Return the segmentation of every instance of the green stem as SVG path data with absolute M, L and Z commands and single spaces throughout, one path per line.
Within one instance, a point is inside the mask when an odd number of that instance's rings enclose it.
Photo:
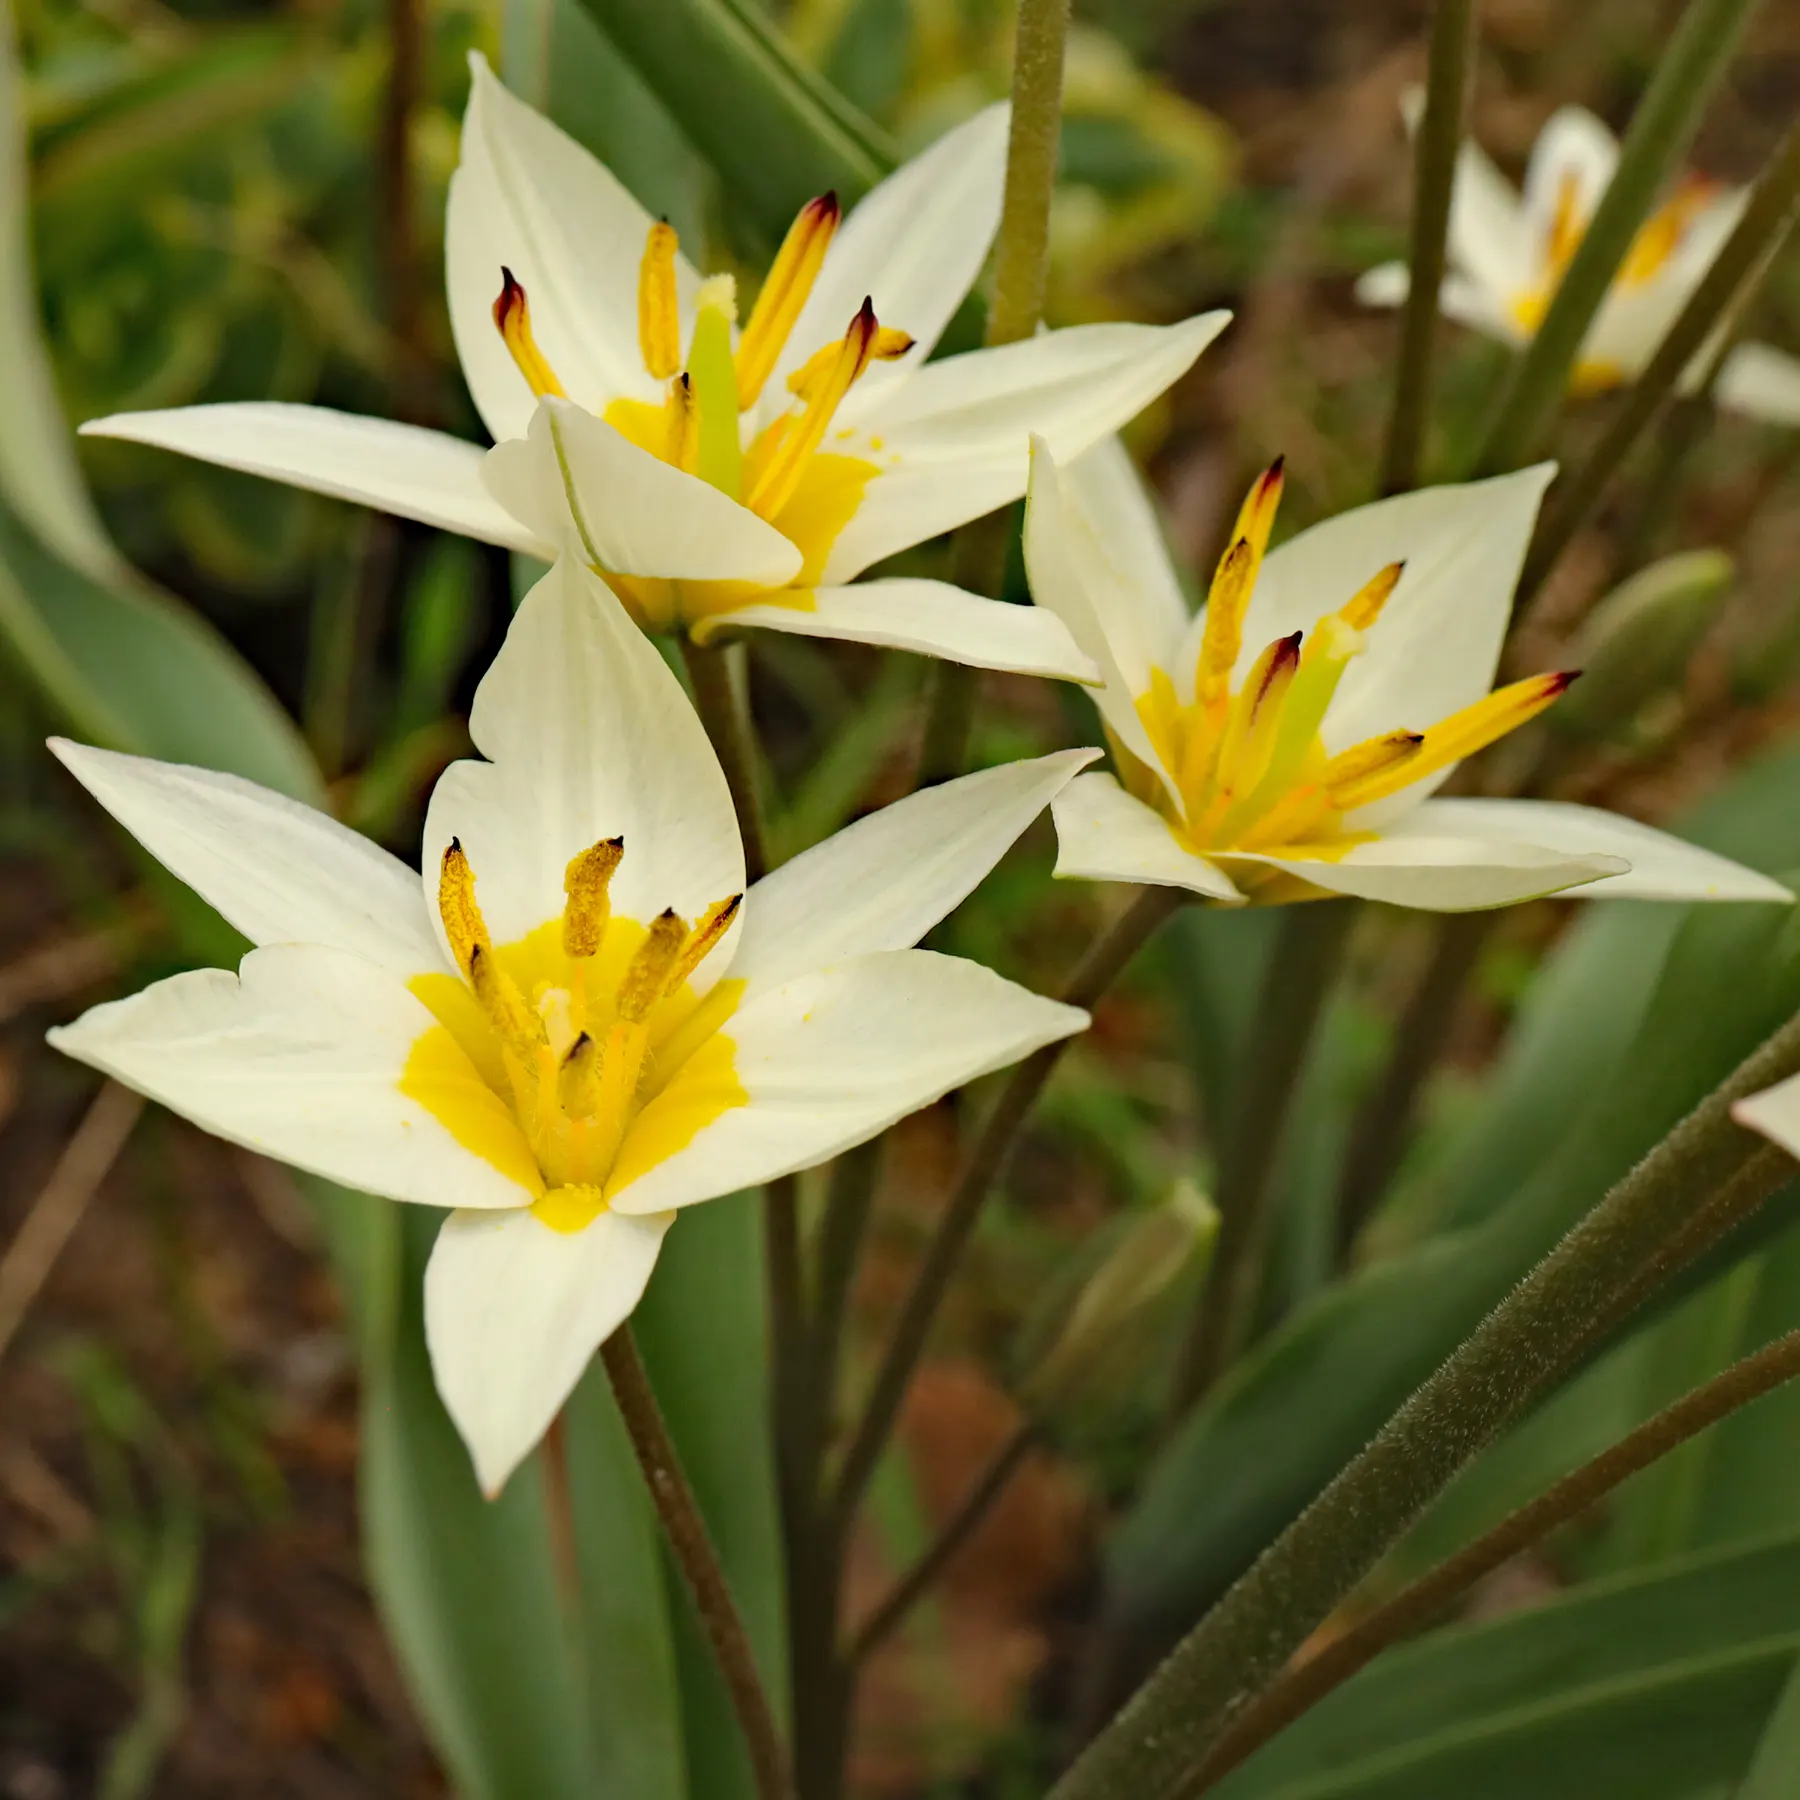
M 1070 18 L 1070 0 L 1020 0 L 1016 20 L 1006 176 L 985 342 L 990 348 L 1023 341 L 1034 335 L 1043 316 L 1048 275 L 1050 214 L 1059 157 L 1065 48 Z M 964 665 L 942 660 L 936 666 L 921 744 L 919 784 L 949 779 L 963 768 L 979 682 L 978 672 Z M 952 575 L 957 584 L 989 597 L 1000 594 L 1011 527 L 1010 508 L 965 525 L 958 541 Z
M 685 1578 L 732 1703 L 750 1755 L 758 1800 L 790 1800 L 791 1791 L 785 1750 L 756 1665 L 747 1634 L 628 1325 L 615 1332 L 602 1347 L 601 1356 L 670 1549 Z
M 1445 274 L 1448 228 L 1457 163 L 1463 139 L 1476 33 L 1475 0 L 1435 0 L 1425 105 L 1416 141 L 1409 269 L 1410 286 L 1402 317 L 1398 368 L 1380 489 L 1382 495 L 1400 494 L 1416 487 L 1429 415 L 1440 293 Z
M 1247 1052 L 1245 1071 L 1233 1104 L 1230 1126 L 1218 1148 L 1217 1190 L 1220 1229 L 1210 1277 L 1199 1295 L 1177 1364 L 1172 1393 L 1173 1411 L 1178 1416 L 1205 1392 L 1241 1351 L 1251 1333 L 1270 1227 L 1276 1168 L 1299 1080 L 1342 961 L 1358 908 L 1353 901 L 1333 900 L 1293 906 L 1286 913 L 1272 954 Z
M 1732 1122 L 1731 1105 L 1800 1069 L 1799 1016 L 1777 1031 L 1621 1180 L 1415 1393 L 1171 1654 L 1054 1789 L 1051 1800 L 1111 1800 L 1123 1793 L 1162 1800 L 1202 1761 L 1232 1722 L 1468 1461 L 1585 1352 L 1597 1320 L 1615 1316 L 1656 1260 L 1691 1223 L 1696 1200 L 1732 1183 L 1755 1158 L 1762 1143 Z
M 1178 1792 L 1181 1800 L 1193 1800 L 1387 1649 L 1429 1627 L 1479 1581 L 1606 1497 L 1629 1477 L 1656 1463 L 1702 1432 L 1800 1374 L 1800 1333 L 1798 1329 L 1737 1363 L 1682 1398 L 1512 1514 L 1480 1538 L 1422 1576 L 1266 1690 L 1240 1716 Z
M 843 1154 L 833 1166 L 819 1236 L 817 1259 L 817 1298 L 811 1351 L 820 1416 L 820 1441 L 828 1436 L 835 1414 L 844 1332 L 880 1171 L 881 1140 L 877 1139 Z
M 973 1143 L 908 1294 L 841 1469 L 832 1510 L 835 1535 L 842 1541 L 887 1441 L 935 1316 L 991 1187 L 1003 1167 L 1031 1109 L 1071 1040 L 1065 1038 L 1038 1051 L 1013 1067 Z M 1087 1008 L 1099 999 L 1157 928 L 1187 898 L 1180 889 L 1145 886 L 1090 949 L 1062 997 L 1068 1004 Z
M 1516 366 L 1475 462 L 1475 475 L 1503 473 L 1526 463 L 1562 404 L 1584 339 L 1631 245 L 1669 175 L 1687 152 L 1709 99 L 1724 74 L 1759 0 L 1690 0 L 1625 134 L 1617 167 L 1538 330 Z
M 1628 391 L 1592 452 L 1561 488 L 1535 536 L 1520 587 L 1522 594 L 1536 591 L 1597 506 L 1633 448 L 1666 407 L 1683 375 L 1713 337 L 1745 306 L 1800 215 L 1800 125 L 1791 129 L 1766 167 L 1738 223 L 1633 387 Z
M 739 696 L 725 645 L 699 645 L 684 633 L 679 641 L 694 694 L 696 708 L 723 769 L 734 806 L 743 843 L 747 882 L 755 884 L 769 867 L 762 812 L 756 752 L 746 706 Z

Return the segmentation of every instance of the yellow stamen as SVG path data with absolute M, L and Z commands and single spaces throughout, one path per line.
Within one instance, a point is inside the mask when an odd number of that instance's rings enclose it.
M 1364 786 L 1387 779 L 1398 770 L 1408 771 L 1400 785 L 1413 778 L 1410 771 L 1424 742 L 1423 734 L 1402 729 L 1354 745 L 1332 758 L 1323 771 L 1322 785 L 1333 807 L 1346 811 L 1365 803 Z
M 453 838 L 441 861 L 438 900 L 439 910 L 453 956 L 459 968 L 467 975 L 475 951 L 492 948 L 475 896 L 473 871 L 458 839 Z
M 591 957 L 598 952 L 610 914 L 609 885 L 623 857 L 623 837 L 616 837 L 598 842 L 569 861 L 564 878 L 566 901 L 563 916 L 563 947 L 573 957 Z
M 811 390 L 835 368 L 841 352 L 841 343 L 833 342 L 822 347 L 797 371 L 788 378 L 788 389 L 803 400 L 809 397 Z M 909 333 L 886 326 L 879 326 L 870 353 L 870 361 L 894 361 L 903 356 L 912 348 L 915 341 Z
M 770 444 L 750 484 L 745 503 L 766 518 L 776 515 L 797 487 L 810 457 L 820 444 L 839 405 L 870 362 L 878 328 L 871 302 L 867 298 L 835 352 L 832 367 L 811 386 L 801 417 L 777 422 L 785 428 L 770 435 Z
M 697 467 L 699 422 L 691 378 L 685 371 L 670 384 L 668 404 L 669 415 L 664 458 L 672 465 L 692 474 Z
M 534 395 L 541 399 L 547 395 L 566 398 L 565 390 L 536 343 L 532 332 L 526 293 L 508 268 L 502 267 L 503 287 L 493 306 L 494 321 L 508 349 Z
M 658 380 L 673 378 L 681 366 L 681 346 L 676 274 L 677 234 L 665 219 L 651 226 L 640 267 L 638 297 L 638 322 L 641 352 L 646 369 Z
M 666 988 L 672 991 L 688 979 L 723 937 L 740 909 L 743 896 L 739 894 L 713 904 L 691 931 L 666 981 Z
M 635 951 L 620 982 L 617 1004 L 619 1018 L 635 1023 L 642 1020 L 672 984 L 671 977 L 688 938 L 688 927 L 672 909 L 663 911 L 652 923 L 644 940 Z
M 482 943 L 472 950 L 468 970 L 471 987 L 506 1050 L 528 1069 L 548 1043 L 542 1021 L 530 1006 L 516 984 L 500 966 L 490 947 Z
M 768 273 L 740 339 L 735 362 L 739 410 L 748 410 L 755 404 L 811 292 L 842 214 L 835 193 L 829 192 L 809 202 L 794 221 Z
M 1405 561 L 1397 561 L 1386 566 L 1340 609 L 1338 616 L 1349 626 L 1359 632 L 1367 632 L 1375 625 L 1396 588 L 1404 571 Z
M 598 1100 L 600 1048 L 586 1031 L 582 1031 L 570 1047 L 558 1073 L 558 1097 L 563 1110 L 573 1119 L 583 1119 L 592 1116 Z
M 1210 589 L 1196 674 L 1196 697 L 1203 708 L 1216 707 L 1229 692 L 1229 680 L 1242 648 L 1242 625 L 1284 488 L 1284 461 L 1279 457 L 1251 488 L 1239 512 L 1229 546 L 1216 569 Z
M 1656 278 L 1681 244 L 1697 215 L 1713 202 L 1719 192 L 1715 184 L 1698 177 L 1686 177 L 1677 186 L 1667 201 L 1649 218 L 1637 234 L 1619 272 L 1619 284 L 1626 287 L 1641 286 Z
M 1267 769 L 1279 731 L 1284 704 L 1298 672 L 1302 634 L 1296 632 L 1265 646 L 1232 704 L 1220 747 L 1215 781 L 1216 793 L 1202 829 L 1209 835 L 1216 830 L 1235 800 L 1256 787 Z
M 1554 287 L 1561 279 L 1583 238 L 1588 222 L 1580 213 L 1580 179 L 1574 170 L 1565 170 L 1559 178 L 1556 204 L 1551 220 L 1546 248 L 1546 257 L 1549 273 L 1548 285 Z

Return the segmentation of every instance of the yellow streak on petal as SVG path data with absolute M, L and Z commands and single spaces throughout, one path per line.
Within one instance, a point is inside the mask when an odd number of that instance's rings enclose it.
M 703 1129 L 730 1110 L 747 1104 L 750 1098 L 738 1074 L 735 1061 L 736 1043 L 723 1033 L 715 1033 L 687 1058 L 676 1076 L 637 1113 L 627 1130 L 607 1183 L 608 1194 L 616 1193 L 690 1144 Z
M 528 1143 L 508 1103 L 495 1090 L 490 1073 L 478 1067 L 451 1030 L 441 1023 L 429 1026 L 413 1044 L 398 1084 L 401 1092 L 436 1118 L 460 1146 L 533 1195 L 543 1193 L 544 1181 Z M 440 983 L 466 994 L 467 989 L 447 975 L 428 975 L 414 979 L 413 990 L 424 1000 L 421 984 Z M 454 1204 L 455 1195 L 445 1195 L 445 1203 Z M 501 1084 L 505 1076 L 496 1069 Z

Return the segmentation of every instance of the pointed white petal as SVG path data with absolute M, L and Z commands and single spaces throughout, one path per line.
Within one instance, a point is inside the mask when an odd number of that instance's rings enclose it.
M 1417 834 L 1535 846 L 1560 853 L 1611 855 L 1627 860 L 1630 871 L 1596 883 L 1589 896 L 1684 901 L 1792 902 L 1794 895 L 1786 886 L 1759 872 L 1639 822 L 1599 809 L 1561 802 L 1474 798 L 1429 800 L 1406 816 L 1405 830 Z
M 1076 327 L 1008 346 L 945 359 L 922 369 L 859 423 L 881 443 L 881 475 L 869 483 L 862 505 L 833 545 L 824 579 L 845 582 L 870 564 L 1020 497 L 1028 483 L 1030 434 L 1041 435 L 1058 458 L 1066 462 L 1116 430 L 1180 377 L 1226 324 L 1230 316 L 1220 311 L 1167 327 L 1109 324 Z
M 1095 698 L 1105 720 L 1124 745 L 1150 768 L 1160 768 L 1134 701 L 1149 689 L 1153 669 L 1168 666 L 1188 620 L 1178 589 L 1170 595 L 1173 578 L 1147 507 L 1135 517 L 1117 502 L 1117 482 L 1108 470 L 1087 481 L 1081 475 L 1091 456 L 1112 454 L 1103 443 L 1063 470 L 1041 439 L 1034 439 L 1023 543 L 1027 573 L 1036 604 L 1061 618 L 1080 647 L 1099 666 L 1104 683 Z
M 785 864 L 757 884 L 745 899 L 741 937 L 729 973 L 764 987 L 853 956 L 910 947 L 960 904 L 1051 799 L 1100 752 L 1073 750 L 987 769 L 916 793 L 850 825 Z
M 861 955 L 761 992 L 734 1014 L 726 1029 L 735 1046 L 734 1067 L 749 1102 L 719 1115 L 680 1149 L 608 1197 L 620 1211 L 649 1214 L 711 1198 L 817 1164 L 876 1135 L 899 1119 L 963 1084 L 1086 1027 L 1086 1013 L 1040 997 L 969 961 L 915 949 Z M 667 1100 L 679 1105 L 680 1074 L 638 1117 L 654 1131 L 656 1109 Z M 635 1125 L 620 1153 L 622 1165 L 630 1161 Z
M 404 978 L 444 967 L 416 873 L 380 847 L 319 811 L 231 775 L 111 752 L 53 737 L 49 747 L 82 784 L 147 850 L 255 944 L 307 943 L 355 953 Z
M 115 438 L 156 446 L 228 468 L 273 479 L 533 555 L 546 556 L 546 543 L 496 503 L 482 483 L 482 449 L 446 434 L 389 421 L 303 405 L 249 401 L 112 415 L 84 423 L 81 435 Z
M 782 587 L 800 571 L 801 553 L 774 527 L 709 484 L 643 451 L 595 415 L 564 400 L 548 399 L 532 415 L 526 433 L 488 451 L 481 475 L 493 499 L 536 534 L 569 554 L 614 573 L 688 580 L 738 580 Z
M 567 1234 L 552 1230 L 528 1210 L 503 1214 L 456 1211 L 446 1221 L 435 1243 L 425 1278 L 425 1331 L 437 1388 L 470 1453 L 481 1488 L 492 1498 L 541 1438 L 599 1347 L 632 1312 L 646 1287 L 672 1215 L 633 1219 L 603 1211 L 585 1231 Z
M 564 558 L 529 592 L 475 697 L 469 730 L 487 762 L 459 761 L 444 774 L 431 798 L 423 839 L 426 892 L 434 894 L 442 855 L 453 836 L 460 839 L 475 875 L 478 901 L 494 941 L 508 943 L 561 914 L 567 861 L 601 839 L 622 834 L 626 851 L 610 890 L 615 912 L 645 923 L 670 905 L 689 919 L 745 886 L 742 850 L 728 789 L 705 732 L 673 673 L 599 580 Z
M 1392 308 L 1403 305 L 1410 291 L 1410 270 L 1404 261 L 1392 261 L 1372 267 L 1359 276 L 1354 286 L 1354 295 L 1359 303 L 1369 307 Z
M 1565 191 L 1570 195 L 1576 222 L 1586 226 L 1618 167 L 1618 146 L 1609 129 L 1590 112 L 1576 106 L 1564 106 L 1551 116 L 1538 135 L 1528 162 L 1523 189 L 1523 216 L 1533 250 L 1541 269 Z
M 480 1122 L 484 1140 L 505 1146 L 506 1172 L 463 1147 L 425 1106 L 400 1090 L 413 1047 L 437 1022 L 401 981 L 359 956 L 310 945 L 278 945 L 250 951 L 237 974 L 211 968 L 177 975 L 127 999 L 102 1005 L 48 1035 L 53 1046 L 162 1104 L 215 1135 L 349 1186 L 397 1200 L 480 1208 L 528 1206 L 541 1185 L 530 1152 L 507 1110 L 453 1044 L 434 1060 L 433 1092 Z
M 1793 1076 L 1762 1092 L 1737 1101 L 1732 1108 L 1732 1116 L 1740 1124 L 1770 1139 L 1793 1156 L 1800 1159 L 1800 1076 Z
M 1076 458 L 1064 472 L 1064 487 L 1077 503 L 1112 565 L 1126 586 L 1143 623 L 1144 643 L 1163 656 L 1183 638 L 1192 611 L 1179 583 L 1156 506 L 1121 438 L 1109 435 Z
M 786 377 L 823 344 L 842 337 L 866 296 L 882 323 L 910 333 L 916 347 L 895 364 L 877 364 L 866 372 L 844 416 L 888 387 L 900 385 L 929 354 L 984 263 L 999 221 L 1004 180 L 1009 108 L 1003 103 L 991 106 L 946 135 L 883 181 L 854 208 L 839 230 L 765 394 L 776 412 L 787 402 Z
M 1630 865 L 1621 857 L 1603 854 L 1574 854 L 1523 843 L 1408 832 L 1403 826 L 1354 847 L 1335 860 L 1323 861 L 1273 855 L 1222 855 L 1225 867 L 1241 871 L 1243 865 L 1260 864 L 1284 870 L 1321 889 L 1410 908 L 1448 912 L 1481 910 L 1520 902 L 1626 873 Z
M 1762 343 L 1744 343 L 1730 351 L 1713 390 L 1720 405 L 1770 423 L 1787 426 L 1800 425 L 1800 360 Z
M 1180 887 L 1219 901 L 1236 902 L 1243 898 L 1227 874 L 1214 863 L 1185 849 L 1174 837 L 1167 823 L 1155 810 L 1128 794 L 1111 774 L 1097 773 L 1080 776 L 1052 800 L 1052 811 L 1058 838 L 1057 878 L 1097 880 Z
M 507 266 L 527 291 L 535 338 L 572 400 L 597 410 L 619 395 L 654 398 L 656 386 L 643 366 L 637 335 L 637 279 L 652 219 L 621 184 L 573 139 L 506 90 L 477 53 L 470 58 L 473 81 L 464 120 L 461 160 L 451 182 L 446 223 L 446 285 L 452 329 L 463 371 L 478 410 L 496 442 L 523 434 L 536 404 L 500 336 L 490 312 Z M 681 258 L 676 275 L 685 312 L 698 278 Z
M 1453 271 L 1447 274 L 1440 288 L 1439 307 L 1444 316 L 1502 342 L 1518 344 L 1526 337 L 1502 296 L 1468 276 Z M 1362 304 L 1375 307 L 1396 307 L 1404 303 L 1410 287 L 1410 274 L 1403 263 L 1388 263 L 1371 269 L 1358 279 L 1354 294 Z
M 1100 681 L 1099 669 L 1078 647 L 1061 621 L 1040 609 L 982 598 L 938 580 L 895 578 L 810 590 L 808 607 L 761 603 L 712 616 L 696 625 L 693 635 L 702 643 L 722 630 L 754 626 L 793 634 L 858 642 L 947 659 L 973 667 L 1091 683 Z
M 1537 239 L 1517 196 L 1480 147 L 1466 141 L 1459 150 L 1452 200 L 1447 249 L 1451 266 L 1501 302 L 1534 283 L 1538 265 Z

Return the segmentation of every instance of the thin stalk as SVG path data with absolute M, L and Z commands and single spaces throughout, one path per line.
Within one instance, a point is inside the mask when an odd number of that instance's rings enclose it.
M 726 1686 L 749 1752 L 759 1800 L 792 1800 L 787 1756 L 754 1659 L 751 1644 L 627 1324 L 604 1343 L 601 1353 L 619 1408 L 669 1545 L 684 1576 Z
M 1497 910 L 1449 915 L 1438 923 L 1431 955 L 1398 1020 L 1388 1058 L 1375 1088 L 1360 1110 L 1346 1154 L 1337 1204 L 1336 1241 L 1338 1265 L 1346 1265 L 1360 1232 L 1383 1197 L 1407 1147 L 1422 1088 L 1443 1049 L 1469 976 L 1501 915 Z
M 1034 1053 L 1013 1067 L 971 1147 L 903 1306 L 864 1410 L 842 1464 L 831 1514 L 834 1531 L 841 1542 L 886 1444 L 939 1307 L 972 1232 L 984 1200 L 1012 1150 L 1024 1122 L 1070 1041 L 1065 1038 Z M 1184 892 L 1168 887 L 1144 887 L 1088 952 L 1061 997 L 1069 1004 L 1086 1008 L 1099 999 L 1163 921 L 1185 902 Z
M 420 0 L 387 0 L 388 76 L 381 109 L 377 155 L 378 254 L 383 281 L 386 323 L 398 350 L 393 373 L 393 401 L 399 417 L 421 418 L 423 365 L 420 353 L 420 295 L 416 199 L 411 150 L 412 128 L 422 86 L 422 25 Z
M 1683 1397 L 1408 1586 L 1269 1688 L 1246 1709 L 1177 1792 L 1180 1800 L 1193 1800 L 1390 1647 L 1428 1628 L 1476 1583 L 1606 1497 L 1631 1476 L 1654 1464 L 1709 1428 L 1800 1374 L 1800 1329 L 1740 1361 Z
M 1020 1423 L 988 1464 L 940 1532 L 858 1630 L 848 1653 L 852 1666 L 860 1665 L 899 1625 L 924 1596 L 1002 1496 L 1019 1466 L 1042 1439 L 1036 1422 L 1026 1419 Z
M 1476 475 L 1498 474 L 1523 465 L 1561 407 L 1583 341 L 1631 245 L 1669 175 L 1687 153 L 1708 100 L 1724 74 L 1759 0 L 1690 0 L 1624 137 L 1616 170 L 1533 339 L 1515 366 L 1496 416 L 1474 461 Z
M 1264 984 L 1229 1127 L 1219 1147 L 1216 1202 L 1220 1213 L 1220 1230 L 1210 1276 L 1200 1292 L 1177 1363 L 1172 1392 L 1172 1411 L 1179 1416 L 1216 1380 L 1242 1350 L 1251 1331 L 1270 1230 L 1276 1168 L 1299 1080 L 1342 962 L 1357 909 L 1353 901 L 1335 900 L 1294 906 L 1285 913 Z
M 1708 343 L 1747 303 L 1800 216 L 1800 126 L 1792 127 L 1761 176 L 1736 227 L 1632 388 L 1625 395 L 1593 451 L 1560 489 L 1533 541 L 1520 591 L 1535 592 L 1594 510 L 1643 434 L 1653 425 L 1671 399 L 1683 375 Z
M 1048 274 L 1050 213 L 1059 157 L 1065 48 L 1070 18 L 1070 0 L 1020 0 L 1016 20 L 1006 176 L 985 342 L 991 348 L 1030 339 L 1042 319 Z M 936 665 L 921 743 L 919 784 L 949 779 L 963 768 L 979 681 L 978 671 L 946 659 Z M 952 575 L 957 584 L 991 597 L 1000 593 L 1011 526 L 1010 509 L 965 525 L 957 545 Z
M 1397 376 L 1380 486 L 1382 495 L 1400 494 L 1416 487 L 1429 416 L 1440 294 L 1445 274 L 1447 236 L 1456 167 L 1463 139 L 1476 34 L 1475 0 L 1435 0 L 1425 104 L 1416 139 L 1409 267 L 1411 283 L 1402 316 Z
M 1122 1793 L 1157 1800 L 1175 1790 L 1245 1708 L 1466 1463 L 1585 1352 L 1596 1320 L 1611 1314 L 1693 1216 L 1695 1200 L 1728 1184 L 1752 1161 L 1761 1144 L 1730 1119 L 1731 1104 L 1800 1070 L 1800 1016 L 1771 1036 L 1631 1170 L 1438 1369 L 1178 1646 L 1052 1791 L 1052 1800 L 1111 1800 Z
M 843 1336 L 880 1171 L 881 1140 L 877 1139 L 843 1154 L 833 1166 L 819 1236 L 817 1255 L 817 1293 L 811 1346 L 821 1442 L 829 1437 L 835 1414 Z
M 755 883 L 769 867 L 760 794 L 757 756 L 746 707 L 740 703 L 725 645 L 699 645 L 684 633 L 679 641 L 694 693 L 696 708 L 722 766 L 735 809 L 744 849 L 747 882 Z

